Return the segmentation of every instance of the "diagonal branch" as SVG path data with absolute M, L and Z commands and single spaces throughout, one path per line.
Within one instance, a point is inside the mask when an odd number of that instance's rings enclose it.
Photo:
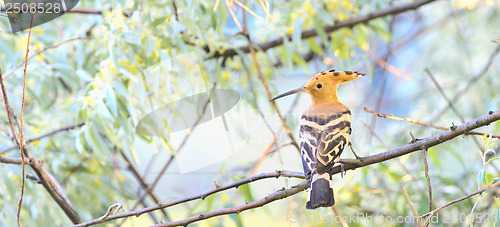
M 343 159 L 342 162 L 346 164 L 342 167 L 339 165 L 332 167 L 332 174 L 337 174 L 342 171 L 351 170 L 361 167 L 370 165 L 386 161 L 392 159 L 417 151 L 438 145 L 455 138 L 460 135 L 466 134 L 470 131 L 476 128 L 491 124 L 496 121 L 500 120 L 500 110 L 488 114 L 465 123 L 453 129 L 448 130 L 444 132 L 406 145 L 395 149 L 358 159 Z M 294 177 L 303 178 L 303 174 L 285 171 L 273 173 L 267 173 L 261 174 L 232 183 L 201 194 L 191 196 L 145 208 L 140 210 L 126 212 L 109 216 L 105 221 L 132 216 L 136 216 L 156 210 L 176 205 L 197 199 L 202 199 L 209 195 L 261 179 L 273 177 Z M 238 213 L 245 210 L 265 205 L 266 204 L 295 194 L 309 187 L 306 181 L 294 187 L 273 193 L 262 199 L 243 205 L 233 208 L 228 208 L 214 211 L 204 214 L 188 218 L 187 221 L 181 220 L 172 223 L 179 225 L 185 225 L 200 220 L 221 215 L 233 213 Z M 97 219 L 74 226 L 90 226 L 98 223 Z
M 90 37 L 75 37 L 77 38 L 73 38 L 62 41 L 51 46 L 49 46 L 35 52 L 30 56 L 26 59 L 25 59 L 15 67 L 14 68 L 12 71 L 6 74 L 4 79 L 6 79 L 12 75 L 13 75 L 16 70 L 20 68 L 25 64 L 26 64 L 26 61 L 29 61 L 34 57 L 41 54 L 47 50 L 56 48 L 64 44 L 79 40 L 89 40 L 92 38 Z
M 185 219 L 173 222 L 165 223 L 154 225 L 156 227 L 182 226 L 186 226 L 191 223 L 213 217 L 229 214 L 238 214 L 243 211 L 263 206 L 274 201 L 282 199 L 296 194 L 306 189 L 310 186 L 307 181 L 301 183 L 288 189 L 283 189 L 273 193 L 263 198 L 237 207 L 221 209 L 198 215 Z
M 256 181 L 269 178 L 289 177 L 304 179 L 304 175 L 302 173 L 283 170 L 269 173 L 263 173 L 228 184 L 223 186 L 218 186 L 214 189 L 206 192 L 191 196 L 179 199 L 164 203 L 158 203 L 157 205 L 145 208 L 140 210 L 132 211 L 111 215 L 104 221 L 108 221 L 121 218 L 132 216 L 138 216 L 142 214 L 154 211 L 160 209 L 165 208 L 184 203 L 198 199 L 204 199 L 209 196 L 213 194 L 233 188 Z M 77 227 L 89 226 L 94 225 L 99 223 L 98 218 L 90 221 L 72 226 Z
M 179 154 L 179 153 L 182 149 L 190 137 L 191 133 L 188 133 L 184 138 L 180 144 L 176 151 L 163 166 L 160 171 L 159 173 L 153 181 L 146 189 L 142 194 L 137 200 L 132 209 L 136 209 L 139 204 L 143 202 L 147 195 L 152 192 L 155 187 L 165 172 L 171 164 L 176 156 L 175 155 L 175 154 Z M 208 99 L 204 104 L 204 106 L 202 110 L 202 112 L 198 118 L 191 128 L 191 132 L 195 129 L 202 119 L 202 117 L 207 109 L 207 108 L 210 103 L 210 99 Z M 215 82 L 212 86 L 211 91 L 212 91 L 216 88 L 216 84 Z
M 416 9 L 422 6 L 435 1 L 436 0 L 418 0 L 409 3 L 390 6 L 386 8 L 382 9 L 363 15 L 342 21 L 336 22 L 332 25 L 325 26 L 323 29 L 326 33 L 330 33 L 339 29 L 347 27 L 352 27 L 359 24 L 368 22 L 375 19 L 391 15 L 394 15 L 408 11 Z M 250 53 L 250 45 L 242 47 L 228 49 L 221 53 L 217 52 L 210 58 L 215 58 L 222 57 L 226 58 L 234 56 L 239 52 Z M 255 49 L 264 51 L 278 46 L 283 45 L 284 41 L 283 37 L 272 40 L 258 44 Z M 303 31 L 301 35 L 301 39 L 305 39 L 317 36 L 318 34 L 317 30 L 314 28 Z M 287 35 L 285 39 L 292 40 L 292 35 Z
M 118 150 L 120 154 L 127 164 L 127 167 L 141 185 L 144 188 L 148 188 L 149 186 L 141 176 L 138 170 L 134 167 L 132 163 L 121 149 L 118 149 Z M 148 191 L 150 192 L 148 193 L 153 200 L 156 204 L 160 203 L 160 201 L 155 195 L 152 191 Z M 163 208 L 161 211 L 163 215 L 169 219 L 169 215 L 167 213 Z
M 253 47 L 253 42 L 250 36 L 249 30 L 247 29 L 247 25 L 245 17 L 244 18 L 245 32 L 248 32 L 247 33 L 246 37 L 249 44 L 249 49 L 253 61 L 257 71 L 258 77 L 265 89 L 268 98 L 271 100 L 273 97 L 266 80 L 261 70 L 260 65 L 257 58 L 255 49 Z M 271 102 L 271 104 L 280 119 L 285 130 L 292 143 L 296 148 L 300 155 L 300 149 L 298 144 L 294 138 L 287 124 L 285 119 L 281 113 L 275 102 Z
M 409 196 L 405 188 L 405 185 L 403 184 L 402 183 L 401 187 L 403 194 L 413 213 L 414 217 L 418 217 L 419 216 L 413 203 L 409 197 Z M 422 226 L 420 219 L 415 219 L 417 220 L 417 224 L 419 227 L 423 227 Z
M 478 73 L 469 79 L 464 87 L 463 87 L 457 92 L 455 94 L 451 99 L 450 102 L 453 103 L 458 103 L 459 99 L 472 87 L 485 75 L 486 75 L 488 71 L 491 66 L 495 62 L 495 58 L 500 54 L 500 45 L 495 48 L 495 49 L 485 64 Z M 437 113 L 432 119 L 431 122 L 434 122 L 438 120 L 449 107 L 450 106 L 446 106 L 439 111 Z
M 67 131 L 83 126 L 86 123 L 84 122 L 79 122 L 79 123 L 72 125 L 66 126 L 56 129 L 53 130 L 46 133 L 27 140 L 26 141 L 27 144 L 42 139 L 46 137 L 49 137 L 56 134 L 60 132 Z M 5 149 L 1 151 L 0 150 L 0 155 L 1 155 L 14 149 L 18 148 L 18 146 L 12 146 L 10 147 Z
M 486 191 L 492 190 L 493 188 L 498 187 L 500 186 L 500 182 L 496 182 L 498 183 L 495 183 L 473 193 L 460 198 L 449 202 L 444 205 L 429 212 L 421 216 L 423 218 L 429 216 L 431 217 L 439 211 L 447 207 L 456 203 L 467 199 L 471 197 L 482 193 Z
M 27 158 L 32 160 L 28 162 L 31 168 L 33 169 L 41 183 L 50 195 L 65 213 L 71 221 L 75 224 L 81 222 L 81 219 L 62 189 L 62 188 L 55 178 L 43 167 L 42 163 L 34 159 L 29 150 L 24 140 L 23 141 L 19 140 L 18 136 L 14 128 L 14 123 L 13 118 L 17 118 L 11 107 L 9 103 L 4 81 L 1 71 L 0 72 L 0 80 L 1 90 L 3 97 L 6 110 L 13 137 L 15 143 L 23 142 L 17 145 L 22 146 Z M 24 159 L 20 159 L 21 163 L 25 160 Z
M 364 107 L 364 111 L 370 113 L 377 115 L 379 117 L 399 121 L 405 121 L 425 126 L 441 130 L 446 130 L 451 129 L 449 128 L 440 126 L 423 122 L 416 120 L 412 118 L 404 117 L 400 117 L 392 115 L 388 115 L 380 113 Z M 473 135 L 486 135 L 490 136 L 494 138 L 500 138 L 500 136 L 498 135 L 493 135 L 485 133 L 471 131 L 466 134 Z M 452 128 L 456 126 L 452 126 L 451 128 Z
M 357 159 L 341 159 L 342 163 L 346 163 L 343 170 L 352 170 L 361 167 L 378 163 L 399 157 L 420 150 L 429 148 L 453 139 L 459 135 L 468 134 L 472 130 L 492 123 L 496 121 L 500 120 L 500 110 L 492 111 L 487 115 L 474 119 L 459 126 L 457 126 L 446 131 L 408 144 L 401 147 L 377 154 L 364 157 Z M 333 175 L 341 171 L 341 166 L 334 166 L 332 170 Z

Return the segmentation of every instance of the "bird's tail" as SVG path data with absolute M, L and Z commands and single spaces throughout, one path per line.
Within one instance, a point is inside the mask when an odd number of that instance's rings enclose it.
M 333 189 L 333 185 L 332 176 L 328 173 L 321 174 L 314 173 L 312 177 L 309 194 L 308 195 L 308 199 L 306 205 L 306 209 L 315 209 L 319 207 L 332 207 L 335 203 Z

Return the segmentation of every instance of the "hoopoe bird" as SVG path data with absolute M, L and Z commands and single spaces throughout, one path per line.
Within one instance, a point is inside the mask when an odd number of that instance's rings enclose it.
M 309 79 L 303 87 L 281 94 L 270 100 L 271 101 L 293 94 L 300 93 L 309 93 L 312 99 L 312 104 L 302 115 L 299 135 L 300 139 L 300 147 L 302 158 L 302 162 L 305 176 L 310 185 L 306 207 L 308 209 L 315 209 L 319 207 L 332 207 L 335 203 L 332 176 L 330 171 L 334 164 L 338 162 L 344 147 L 350 143 L 351 125 L 351 113 L 348 107 L 341 103 L 337 96 L 337 89 L 340 84 L 359 78 L 367 74 L 349 71 L 339 71 L 331 70 L 319 73 Z

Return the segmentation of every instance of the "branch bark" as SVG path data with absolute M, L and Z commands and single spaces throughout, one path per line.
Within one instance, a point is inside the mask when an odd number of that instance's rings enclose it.
M 323 29 L 326 33 L 330 33 L 339 29 L 347 27 L 352 27 L 359 24 L 368 22 L 375 19 L 391 15 L 394 15 L 408 11 L 416 9 L 422 6 L 435 1 L 436 0 L 418 0 L 413 2 L 391 6 L 386 8 L 382 9 L 363 15 L 342 21 L 336 22 L 332 25 L 325 26 Z M 250 46 L 241 47 L 228 49 L 221 53 L 217 52 L 212 55 L 211 58 L 215 58 L 222 57 L 226 58 L 234 56 L 240 51 L 244 53 L 250 53 Z M 283 37 L 272 40 L 263 43 L 257 44 L 256 50 L 260 50 L 264 51 L 278 46 L 283 45 L 284 41 Z M 306 30 L 301 33 L 301 39 L 305 39 L 317 36 L 318 34 L 317 30 L 314 28 Z M 285 39 L 292 40 L 292 35 L 287 35 Z
M 500 182 L 496 182 L 498 183 L 495 183 L 473 193 L 460 198 L 449 202 L 442 206 L 433 210 L 433 211 L 427 213 L 421 216 L 423 218 L 429 216 L 429 218 L 439 211 L 451 205 L 456 203 L 467 199 L 473 196 L 483 193 L 484 191 L 488 191 L 494 189 L 492 188 L 498 187 L 500 186 Z
M 283 189 L 279 191 L 273 193 L 263 198 L 237 207 L 221 209 L 191 217 L 186 219 L 181 220 L 167 223 L 162 223 L 153 226 L 157 227 L 182 226 L 186 226 L 191 223 L 213 217 L 218 216 L 229 214 L 238 214 L 243 211 L 250 209 L 264 206 L 264 205 L 272 202 L 278 200 L 294 195 L 308 188 L 309 186 L 308 182 L 304 181 L 298 185 L 287 189 Z
M 222 186 L 216 186 L 216 188 L 212 190 L 199 194 L 182 198 L 165 203 L 160 203 L 154 206 L 149 207 L 139 210 L 126 212 L 108 216 L 104 221 L 108 221 L 121 218 L 132 216 L 139 216 L 142 214 L 154 211 L 160 209 L 176 205 L 198 199 L 203 199 L 213 194 L 233 188 L 256 181 L 269 178 L 290 177 L 305 179 L 303 173 L 288 171 L 277 171 L 275 172 L 267 173 L 263 173 L 244 179 Z M 81 227 L 94 225 L 100 223 L 98 219 L 95 219 L 90 221 L 72 226 L 75 227 Z
M 343 171 L 350 170 L 382 162 L 402 156 L 413 152 L 432 147 L 452 139 L 460 135 L 466 134 L 473 129 L 481 127 L 500 120 L 500 110 L 488 113 L 490 114 L 475 119 L 439 134 L 420 140 L 411 143 L 398 148 L 377 154 L 356 159 L 341 159 L 345 166 L 337 165 L 332 168 L 332 174 L 337 174 Z M 139 210 L 126 212 L 109 216 L 105 221 L 132 216 L 138 216 L 145 213 L 197 199 L 203 199 L 207 196 L 227 189 L 250 183 L 256 180 L 273 177 L 297 177 L 302 178 L 304 174 L 286 171 L 280 171 L 275 173 L 267 173 L 261 174 L 232 183 L 201 194 L 187 197 L 149 207 Z M 276 192 L 259 200 L 243 205 L 237 207 L 218 210 L 195 216 L 186 219 L 173 222 L 160 224 L 159 226 L 186 225 L 193 222 L 209 218 L 226 214 L 237 213 L 249 209 L 262 206 L 266 204 L 295 194 L 308 188 L 307 182 L 304 182 L 294 187 Z M 74 226 L 89 226 L 99 223 L 97 219 Z
M 67 126 L 61 128 L 55 129 L 39 136 L 26 140 L 27 145 L 28 144 L 34 141 L 36 141 L 42 139 L 46 137 L 49 137 L 56 134 L 60 132 L 72 130 L 72 129 L 83 126 L 85 123 L 86 122 L 81 122 L 76 124 Z M 0 155 L 1 155 L 14 149 L 18 148 L 19 147 L 14 145 L 1 151 L 0 150 Z
M 414 142 L 392 150 L 369 156 L 358 159 L 341 159 L 342 163 L 346 163 L 343 170 L 352 170 L 361 167 L 378 163 L 405 155 L 413 152 L 432 147 L 445 142 L 463 134 L 468 134 L 472 130 L 489 124 L 496 121 L 500 120 L 500 110 L 491 112 L 487 115 L 472 120 L 454 128 L 433 136 L 423 139 Z M 341 166 L 335 166 L 332 170 L 333 175 L 341 171 Z
M 22 142 L 17 135 L 14 129 L 14 125 L 13 118 L 15 118 L 15 114 L 12 109 L 9 103 L 3 76 L 0 70 L 0 80 L 1 90 L 3 95 L 4 103 L 6 109 L 9 122 L 11 129 L 12 134 L 15 143 L 22 143 L 18 145 L 23 147 L 23 150 L 26 156 L 29 161 L 30 166 L 36 174 L 41 183 L 50 195 L 65 213 L 74 224 L 82 222 L 79 215 L 73 207 L 69 200 L 66 196 L 60 185 L 54 177 L 43 167 L 42 163 L 36 160 L 31 154 L 24 140 Z M 24 160 L 25 159 L 21 159 L 21 165 Z

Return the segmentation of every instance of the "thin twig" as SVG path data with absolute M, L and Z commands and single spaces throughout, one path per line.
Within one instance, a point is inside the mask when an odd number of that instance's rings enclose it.
M 132 209 L 136 209 L 138 205 L 142 202 L 149 193 L 153 191 L 154 188 L 159 181 L 163 175 L 164 172 L 166 171 L 173 161 L 175 157 L 175 154 L 178 154 L 184 146 L 192 133 L 192 132 L 197 126 L 202 119 L 203 116 L 207 110 L 207 108 L 210 102 L 209 98 L 206 103 L 204 105 L 202 112 L 195 123 L 192 125 L 190 133 L 187 133 L 183 140 L 177 149 L 174 155 L 172 155 L 162 168 L 159 173 L 150 185 L 146 189 L 142 194 L 137 200 Z M 211 90 L 212 92 L 215 88 L 216 86 L 215 82 L 212 86 Z
M 51 46 L 46 47 L 33 53 L 32 55 L 27 58 L 27 60 L 25 59 L 21 62 L 10 72 L 5 75 L 5 79 L 6 79 L 15 73 L 16 70 L 20 68 L 34 57 L 41 54 L 47 50 L 56 48 L 62 45 L 73 41 L 82 40 L 88 40 L 92 38 L 90 37 L 76 37 L 78 38 L 73 38 L 66 40 L 62 41 Z
M 54 135 L 60 132 L 72 130 L 72 129 L 83 126 L 85 123 L 86 122 L 81 122 L 76 124 L 62 127 L 48 132 L 30 139 L 26 140 L 27 145 L 28 144 L 35 141 Z M 12 146 L 10 147 L 5 149 L 1 151 L 0 150 L 0 155 L 10 151 L 19 147 L 20 146 Z
M 453 139 L 472 130 L 492 123 L 496 121 L 500 120 L 500 111 L 496 111 L 470 121 L 464 124 L 458 126 L 453 130 L 449 130 L 398 148 L 384 152 L 360 158 L 364 161 L 355 160 L 350 164 L 345 164 L 342 169 L 339 164 L 333 167 L 331 173 L 336 175 L 342 171 L 350 170 L 390 160 L 425 148 L 429 148 Z M 281 171 L 276 173 L 272 173 L 262 174 L 232 183 L 228 185 L 219 187 L 209 192 L 183 198 L 166 203 L 159 204 L 139 210 L 127 212 L 109 216 L 106 220 L 112 220 L 132 216 L 138 216 L 145 213 L 197 199 L 202 199 L 209 195 L 225 190 L 255 181 L 255 180 L 272 177 L 278 177 L 290 172 Z M 297 193 L 309 187 L 306 181 L 293 188 L 271 194 L 272 197 L 263 198 L 264 201 L 271 199 L 268 203 L 278 199 L 273 199 L 278 197 L 283 198 Z M 203 219 L 210 217 L 221 215 L 225 213 L 235 211 L 240 212 L 243 210 L 253 208 L 257 202 L 259 207 L 264 205 L 262 199 L 245 205 L 233 208 L 229 208 L 212 212 Z M 97 224 L 97 220 L 93 220 L 86 222 L 74 226 L 88 226 Z M 298 177 L 303 178 L 303 173 L 295 173 L 292 175 L 288 175 L 288 177 Z M 202 220 L 192 217 L 188 220 Z M 292 190 L 300 188 L 298 191 Z
M 23 164 L 23 162 L 21 158 L 15 158 L 5 157 L 0 155 L 0 163 L 8 164 L 12 164 L 21 165 Z M 33 160 L 25 158 L 24 163 L 27 164 L 31 164 Z
M 79 168 L 83 166 L 84 162 L 88 160 L 89 159 L 92 152 L 92 151 L 84 157 L 85 158 L 80 159 L 79 163 L 72 168 L 71 169 L 61 182 L 63 186 L 64 185 L 65 185 L 70 178 Z
M 421 216 L 423 218 L 429 216 L 428 219 L 441 210 L 449 206 L 467 199 L 471 197 L 482 193 L 486 191 L 488 191 L 496 187 L 500 186 L 500 182 L 497 182 L 497 183 L 490 185 L 487 187 L 477 191 L 473 193 L 460 198 L 449 202 L 444 205 L 429 212 Z
M 382 69 L 381 77 L 379 80 L 381 81 L 379 85 L 378 90 L 375 101 L 375 109 L 376 111 L 380 111 L 385 92 L 388 82 L 387 67 L 381 67 Z M 392 40 L 389 40 L 386 45 L 387 49 L 385 57 L 383 60 L 384 62 L 388 62 L 392 54 Z M 395 22 L 395 17 L 392 17 L 389 23 L 388 32 L 392 37 L 392 35 Z M 375 116 L 371 117 L 370 126 L 371 129 L 375 129 L 375 126 L 377 122 Z M 368 142 L 371 143 L 371 140 L 373 136 L 374 135 L 370 133 Z
M 127 166 L 130 171 L 141 185 L 143 189 L 144 188 L 148 188 L 149 187 L 148 185 L 140 174 L 138 170 L 136 169 L 132 163 L 125 154 L 122 149 L 118 149 L 119 152 L 127 164 Z M 148 193 L 153 200 L 156 204 L 160 203 L 160 201 L 151 190 L 149 193 Z M 170 219 L 169 215 L 168 214 L 165 209 L 161 209 L 162 214 L 164 215 L 166 219 Z
M 495 61 L 494 61 L 496 57 L 500 52 L 500 46 L 499 44 L 490 56 L 486 63 L 478 73 L 471 78 L 470 79 L 466 84 L 465 82 L 466 85 L 457 92 L 455 94 L 451 99 L 450 102 L 453 103 L 457 103 L 460 98 L 474 85 L 485 75 L 486 75 L 490 67 Z M 448 108 L 449 107 L 446 107 L 437 112 L 437 114 L 432 118 L 431 122 L 434 122 L 438 120 Z
M 98 219 L 99 223 L 100 223 L 106 220 L 107 217 L 112 214 L 116 214 L 118 211 L 122 209 L 123 205 L 119 203 L 115 203 L 110 206 L 107 211 L 103 216 Z
M 21 194 L 19 200 L 17 214 L 17 222 L 19 227 L 23 226 L 20 219 L 20 215 L 24 192 L 25 180 L 25 166 L 24 159 L 25 157 L 24 152 L 24 148 L 23 144 L 25 143 L 24 128 L 23 129 L 24 123 L 24 116 L 25 98 L 27 78 L 27 65 L 28 61 L 29 49 L 31 39 L 31 35 L 34 15 L 31 12 L 31 20 L 26 49 L 25 59 L 24 74 L 23 84 L 22 99 L 21 109 L 20 128 L 21 128 L 20 133 L 20 139 L 19 144 L 21 144 L 20 149 L 22 164 L 21 190 Z
M 422 151 L 424 166 L 424 170 L 425 176 L 427 183 L 428 188 L 429 206 L 429 212 L 432 211 L 432 188 L 430 179 L 429 174 L 429 170 L 427 158 L 427 149 L 423 149 Z
M 461 113 L 456 109 L 454 104 L 457 102 L 452 102 L 447 96 L 445 93 L 443 88 L 442 87 L 435 78 L 433 74 L 429 69 L 425 69 L 426 72 L 429 76 L 438 90 L 441 95 L 446 101 L 449 109 L 450 107 L 455 114 L 455 115 L 459 117 L 461 121 L 461 123 L 465 123 L 465 119 Z M 478 141 L 476 137 L 472 137 L 473 141 L 476 143 L 477 147 L 481 148 L 483 146 L 482 145 L 479 140 Z
M 411 209 L 413 213 L 414 217 L 419 217 L 418 213 L 413 203 L 409 197 L 409 196 L 404 186 L 404 184 L 401 184 L 401 188 L 404 196 Z M 417 218 L 417 224 L 419 227 L 423 227 L 422 226 L 420 219 L 421 218 Z
M 41 180 L 35 175 L 33 175 L 29 173 L 27 173 L 26 176 L 26 178 L 34 181 L 39 184 L 41 184 Z
M 15 129 L 14 119 L 18 119 L 17 118 L 10 105 L 8 99 L 3 76 L 0 70 L 0 83 L 5 106 L 9 123 L 11 130 L 14 144 L 15 142 L 19 146 L 23 146 L 23 149 L 27 156 L 30 161 L 30 165 L 40 180 L 40 182 L 44 187 L 49 194 L 65 213 L 74 224 L 82 222 L 78 214 L 71 204 L 69 200 L 66 196 L 60 185 L 54 177 L 47 171 L 43 168 L 42 164 L 34 159 L 31 155 L 28 148 L 25 143 L 21 144 L 18 144 L 20 140 L 19 139 Z M 15 125 L 19 128 L 18 124 Z
M 276 143 L 277 137 L 281 131 L 281 128 L 278 132 L 273 135 L 273 139 L 266 148 L 261 154 L 258 160 L 255 164 L 253 168 L 252 175 L 256 174 L 258 171 L 261 165 L 265 159 L 270 153 L 272 149 L 275 145 Z
M 173 10 L 174 8 L 174 13 L 176 21 L 179 21 L 178 9 L 176 4 L 175 0 L 172 0 Z
M 186 226 L 191 223 L 213 217 L 229 214 L 238 214 L 246 210 L 263 206 L 274 201 L 282 199 L 296 194 L 308 188 L 309 186 L 307 180 L 301 183 L 288 189 L 283 189 L 273 193 L 263 198 L 240 206 L 236 207 L 217 210 L 202 214 L 190 217 L 189 218 L 173 222 L 165 223 L 154 225 L 156 227 L 179 226 Z
M 410 74 L 390 64 L 385 60 L 379 57 L 374 54 L 371 54 L 372 59 L 377 63 L 377 65 L 387 71 L 396 76 L 401 77 L 405 79 L 411 79 L 415 78 Z M 386 60 L 389 55 L 389 54 L 385 56 Z
M 448 105 L 448 108 L 451 108 L 454 113 L 459 117 L 463 124 L 465 121 L 465 120 L 462 114 L 455 108 L 454 104 L 447 96 L 444 91 L 444 90 L 440 84 L 438 83 L 433 74 L 429 69 L 425 69 L 425 71 L 428 75 L 433 83 L 436 87 L 443 98 L 444 98 Z
M 371 113 L 383 118 L 400 121 L 405 121 L 425 126 L 430 127 L 441 130 L 448 130 L 451 128 L 448 128 L 427 123 L 416 120 L 412 118 L 394 116 L 393 114 L 389 115 L 380 113 L 370 109 L 364 107 L 364 111 Z M 498 135 L 493 135 L 485 133 L 471 131 L 466 134 L 475 135 L 486 135 L 490 136 L 494 138 L 500 138 L 500 136 Z M 454 126 L 450 127 L 453 128 L 453 127 Z
M 151 212 L 156 210 L 173 206 L 195 200 L 200 199 L 204 199 L 209 196 L 213 194 L 243 185 L 263 179 L 283 177 L 289 177 L 304 179 L 303 173 L 289 171 L 283 170 L 284 171 L 279 171 L 267 173 L 262 173 L 258 175 L 243 179 L 226 185 L 220 186 L 206 192 L 182 198 L 164 203 L 158 203 L 157 205 L 145 208 L 140 210 L 132 211 L 121 213 L 107 217 L 106 221 L 132 216 L 138 216 L 142 214 Z M 98 220 L 96 219 L 90 221 L 72 226 L 77 227 L 89 226 L 93 225 L 98 224 Z
M 246 30 L 247 35 L 246 37 L 248 41 L 249 45 L 249 50 L 251 54 L 253 62 L 256 67 L 257 73 L 260 80 L 266 91 L 268 98 L 272 100 L 273 96 L 270 90 L 266 80 L 264 77 L 257 59 L 256 52 L 253 47 L 253 43 L 250 37 L 249 31 L 245 28 Z M 300 155 L 300 150 L 298 144 L 292 134 L 286 122 L 277 106 L 276 102 L 271 102 L 271 104 L 275 110 L 278 115 L 285 130 L 292 143 L 296 148 Z
M 345 220 L 340 212 L 337 208 L 336 206 L 332 206 L 331 208 L 334 213 L 336 217 L 335 221 L 338 217 L 340 220 L 340 225 L 343 227 L 348 227 L 348 226 Z

